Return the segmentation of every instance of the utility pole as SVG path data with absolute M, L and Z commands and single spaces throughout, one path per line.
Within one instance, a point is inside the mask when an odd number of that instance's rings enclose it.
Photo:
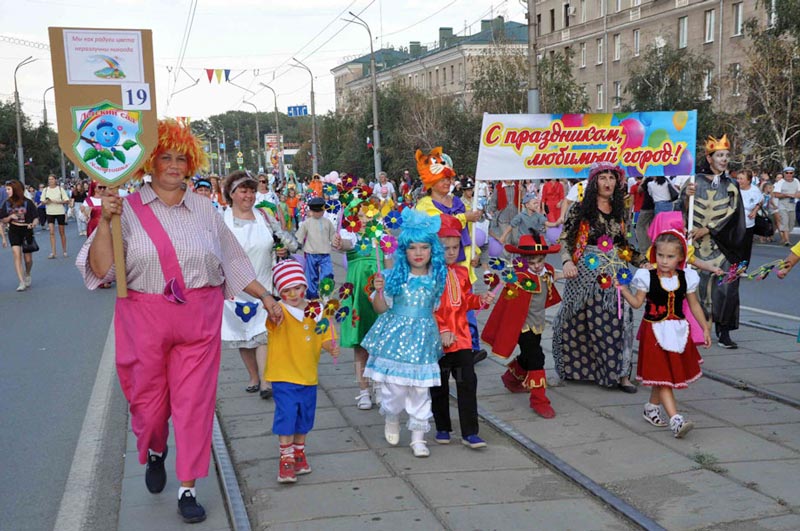
M 311 78 L 311 89 L 310 96 L 311 100 L 312 132 L 312 174 L 318 174 L 317 142 L 315 108 L 314 83 L 314 79 L 313 74 L 310 69 L 296 58 L 292 58 L 299 66 L 307 71 Z
M 278 138 L 279 146 L 279 178 L 278 182 L 283 182 L 284 178 L 283 146 L 283 141 L 280 133 L 276 91 L 270 86 L 262 82 L 259 84 L 273 92 L 274 100 L 275 133 Z
M 259 124 L 258 117 L 259 112 L 257 107 L 252 103 L 248 101 L 244 100 L 242 102 L 246 104 L 251 105 L 256 111 L 255 117 L 256 131 L 256 145 L 257 157 L 259 172 L 263 171 L 264 167 L 262 164 L 261 151 L 261 141 Z
M 14 92 L 16 117 L 17 149 L 18 177 L 21 183 L 25 186 L 24 161 L 24 152 L 22 139 L 21 116 L 21 108 L 19 98 L 16 73 L 20 68 L 37 60 L 30 56 L 17 65 L 14 71 Z
M 529 63 L 528 88 L 529 86 L 527 100 L 529 114 L 538 114 L 540 110 L 538 78 L 538 55 L 537 44 L 538 24 L 536 14 L 535 0 L 527 0 L 528 10 L 528 59 Z
M 373 146 L 374 170 L 376 182 L 379 174 L 382 170 L 382 166 L 380 152 L 380 134 L 378 118 L 378 104 L 377 77 L 375 55 L 373 45 L 373 41 L 370 28 L 366 22 L 351 11 L 347 12 L 356 20 L 348 20 L 344 19 L 346 22 L 358 24 L 365 28 L 368 33 L 370 45 L 370 64 L 372 89 L 373 133 Z

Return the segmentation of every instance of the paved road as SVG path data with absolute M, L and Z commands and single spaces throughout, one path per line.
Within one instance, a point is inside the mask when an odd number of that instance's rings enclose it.
M 0 312 L 4 334 L 0 346 L 0 404 L 0 449 L 0 466 L 4 480 L 0 484 L 0 529 L 38 531 L 53 528 L 96 374 L 101 352 L 106 339 L 113 310 L 114 294 L 109 290 L 93 293 L 84 289 L 74 263 L 74 257 L 83 238 L 77 238 L 74 224 L 68 226 L 70 259 L 47 260 L 49 244 L 45 233 L 36 234 L 42 250 L 34 255 L 33 286 L 29 291 L 18 293 L 14 291 L 17 285 L 10 248 L 0 249 Z M 103 486 L 106 497 L 100 499 L 99 528 L 111 529 L 117 525 L 115 504 L 121 475 L 121 456 L 125 447 L 125 408 L 118 390 L 110 414 L 113 436 L 103 442 L 114 459 L 104 461 L 102 474 L 114 480 Z

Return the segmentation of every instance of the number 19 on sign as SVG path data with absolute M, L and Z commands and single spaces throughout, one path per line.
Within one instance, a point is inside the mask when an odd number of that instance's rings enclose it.
M 126 110 L 151 110 L 150 91 L 150 87 L 149 83 L 144 83 L 140 84 L 121 84 L 122 98 L 122 107 Z

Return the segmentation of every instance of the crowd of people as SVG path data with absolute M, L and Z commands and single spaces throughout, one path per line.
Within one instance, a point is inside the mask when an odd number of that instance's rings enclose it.
M 725 137 L 706 141 L 706 158 L 695 179 L 627 178 L 619 166 L 595 164 L 584 181 L 478 181 L 457 172 L 442 148 L 416 153 L 416 176 L 407 170 L 395 183 L 383 172 L 372 183 L 348 174 L 312 175 L 307 181 L 237 170 L 224 178 L 200 175 L 207 161 L 198 139 L 177 121 L 159 121 L 159 145 L 144 166 L 141 184 L 120 194 L 97 182 L 65 188 L 54 177 L 30 198 L 16 180 L 7 184 L 0 219 L 7 226 L 21 291 L 30 286 L 32 262 L 29 243 L 37 226 L 48 223 L 52 257 L 56 257 L 56 224 L 67 257 L 64 229 L 70 209 L 86 239 L 75 261 L 89 289 L 110 286 L 116 279 L 110 220 L 120 215 L 129 296 L 116 302 L 115 333 L 118 376 L 127 401 L 148 491 L 160 494 L 166 483 L 168 419 L 174 427 L 179 511 L 185 522 L 203 521 L 206 511 L 197 501 L 195 479 L 206 476 L 221 350 L 238 350 L 244 366 L 242 390 L 275 402 L 272 432 L 279 437 L 277 482 L 293 483 L 312 470 L 304 445 L 314 425 L 319 363 L 323 349 L 336 359 L 343 348 L 352 349 L 358 388 L 354 408 L 365 411 L 379 405 L 388 444 L 400 444 L 404 416 L 414 457 L 431 456 L 425 434 L 433 430 L 436 444 L 450 444 L 453 431 L 449 406 L 449 379 L 455 379 L 461 444 L 476 450 L 488 446 L 479 434 L 476 365 L 488 355 L 480 340 L 509 364 L 500 379 L 509 393 L 527 393 L 531 410 L 544 420 L 557 416 L 549 397 L 542 340 L 546 308 L 557 307 L 551 347 L 558 381 L 588 381 L 604 388 L 635 394 L 641 384 L 652 389 L 641 413 L 645 421 L 682 439 L 694 426 L 680 411 L 673 390 L 685 388 L 701 376 L 699 348 L 711 346 L 712 324 L 720 347 L 737 348 L 730 334 L 738 328 L 738 279 L 718 283 L 719 275 L 750 259 L 756 219 L 763 211 L 783 238 L 800 191 L 790 167 L 775 183 L 762 173 L 728 171 L 730 145 Z M 335 264 L 341 260 L 347 273 L 340 293 L 350 301 L 346 312 L 327 311 Z M 800 259 L 800 243 L 793 248 L 778 276 L 783 278 Z M 365 236 L 381 219 L 388 241 Z M 645 312 L 637 333 L 633 309 L 644 306 Z M 475 314 L 484 310 L 489 316 L 481 330 Z M 489 290 L 473 289 L 482 277 Z M 39 204 L 45 204 L 45 217 L 39 220 Z

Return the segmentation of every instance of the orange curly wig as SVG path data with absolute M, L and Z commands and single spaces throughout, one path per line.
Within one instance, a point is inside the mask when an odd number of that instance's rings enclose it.
M 194 176 L 199 170 L 208 168 L 208 158 L 198 137 L 192 134 L 191 129 L 183 126 L 173 119 L 165 119 L 158 122 L 158 144 L 144 164 L 140 172 L 142 174 L 152 174 L 154 167 L 154 162 L 159 153 L 165 150 L 174 150 L 186 155 L 188 163 L 187 176 Z

